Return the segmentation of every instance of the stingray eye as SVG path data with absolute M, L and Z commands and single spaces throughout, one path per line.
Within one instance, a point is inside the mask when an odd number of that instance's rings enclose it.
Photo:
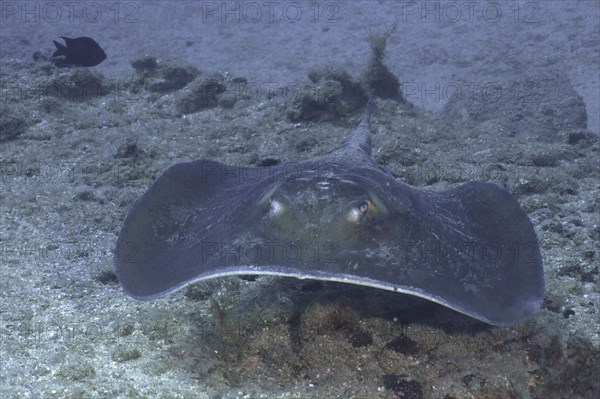
M 275 197 L 271 196 L 269 202 L 270 206 L 269 213 L 270 216 L 277 216 L 281 214 L 285 211 L 285 207 L 282 201 Z
M 361 213 L 363 215 L 367 213 L 369 206 L 367 201 L 361 203 L 358 208 Z
M 355 223 L 359 223 L 365 219 L 367 215 L 369 207 L 369 201 L 363 201 L 349 211 L 347 215 L 347 221 Z

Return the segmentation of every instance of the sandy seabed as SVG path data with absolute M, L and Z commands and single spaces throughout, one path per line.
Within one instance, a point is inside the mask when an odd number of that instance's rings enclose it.
M 594 376 L 600 375 L 599 271 L 600 214 L 599 125 L 599 7 L 597 2 L 473 2 L 473 14 L 455 2 L 418 3 L 377 1 L 280 3 L 270 20 L 265 9 L 258 21 L 251 2 L 227 2 L 237 14 L 221 19 L 221 2 L 152 2 L 80 3 L 87 14 L 74 10 L 73 19 L 53 16 L 50 2 L 2 2 L 0 73 L 2 88 L 0 127 L 0 301 L 0 396 L 13 398 L 591 398 L 600 388 Z M 540 242 L 547 284 L 545 303 L 534 319 L 510 328 L 487 327 L 439 306 L 364 287 L 280 278 L 224 278 L 198 284 L 160 300 L 140 302 L 125 295 L 113 274 L 113 250 L 126 211 L 162 171 L 174 163 L 205 158 L 238 165 L 254 165 L 267 158 L 290 161 L 309 159 L 335 149 L 357 123 L 360 111 L 322 120 L 289 122 L 285 87 L 304 88 L 310 71 L 334 65 L 358 79 L 369 58 L 369 33 L 382 31 L 396 21 L 399 27 L 389 39 L 385 63 L 400 80 L 408 104 L 378 98 L 373 121 L 373 158 L 407 184 L 438 191 L 472 180 L 487 180 L 505 187 L 516 197 L 531 218 Z M 57 69 L 44 60 L 58 36 L 92 36 L 107 51 L 108 59 L 94 69 Z M 193 85 L 218 74 L 228 86 L 246 80 L 246 95 L 220 100 L 185 115 L 179 106 Z M 172 74 L 144 75 L 130 65 L 145 56 L 155 57 Z M 194 82 L 181 86 L 180 78 L 195 67 Z M 82 82 L 90 82 L 96 90 L 82 90 Z

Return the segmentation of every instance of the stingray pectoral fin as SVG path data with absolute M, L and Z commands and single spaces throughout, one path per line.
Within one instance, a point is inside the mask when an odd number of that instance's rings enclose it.
M 453 257 L 452 261 L 445 264 L 444 277 L 437 280 L 430 280 L 425 289 L 444 298 L 448 306 L 494 325 L 509 325 L 525 320 L 537 312 L 542 304 L 545 288 L 542 262 L 536 234 L 529 218 L 514 197 L 507 191 L 493 184 L 475 181 L 437 194 L 435 211 L 430 218 L 431 228 L 445 245 L 445 256 Z
M 240 207 L 239 202 L 249 196 L 249 185 L 256 189 L 262 187 L 261 178 L 265 168 L 240 168 L 211 161 L 201 160 L 177 164 L 166 170 L 156 181 L 132 206 L 123 224 L 117 243 L 115 257 L 115 270 L 120 282 L 127 293 L 137 299 L 145 300 L 159 297 L 175 290 L 195 279 L 214 273 L 216 268 L 227 264 L 217 265 L 206 260 L 228 239 L 228 218 L 232 210 Z
M 312 172 L 290 173 L 278 168 L 241 168 L 203 160 L 175 165 L 163 173 L 146 193 L 135 202 L 124 221 L 117 244 L 115 260 L 117 276 L 126 292 L 137 299 L 157 298 L 195 281 L 230 274 L 271 274 L 339 281 L 390 289 L 426 298 L 488 323 L 496 325 L 510 325 L 531 317 L 541 306 L 545 288 L 539 245 L 531 222 L 517 201 L 505 190 L 491 183 L 471 182 L 439 193 L 412 188 L 373 168 L 354 171 L 340 169 L 324 178 Z M 295 248 L 304 248 L 306 257 L 292 257 L 284 250 L 289 242 Z M 314 252 L 322 243 L 333 244 L 334 253 Z M 242 260 L 239 250 L 248 251 Z M 306 170 L 315 165 L 304 164 Z

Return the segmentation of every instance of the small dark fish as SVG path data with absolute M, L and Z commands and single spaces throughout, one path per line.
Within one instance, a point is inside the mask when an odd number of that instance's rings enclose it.
M 72 39 L 65 37 L 60 37 L 65 40 L 66 46 L 56 41 L 53 41 L 57 49 L 53 54 L 52 57 L 64 56 L 65 58 L 53 60 L 53 61 L 57 67 L 81 66 L 88 67 L 95 66 L 99 64 L 107 58 L 106 54 L 96 41 L 88 37 L 81 37 Z

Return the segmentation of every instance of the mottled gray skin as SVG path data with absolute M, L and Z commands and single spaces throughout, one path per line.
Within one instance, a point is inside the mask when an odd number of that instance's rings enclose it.
M 493 325 L 510 325 L 531 317 L 541 306 L 545 287 L 539 246 L 531 222 L 516 200 L 505 190 L 490 183 L 472 182 L 441 192 L 422 190 L 403 184 L 371 159 L 370 117 L 373 105 L 370 99 L 359 125 L 340 148 L 329 154 L 312 160 L 263 168 L 241 168 L 205 160 L 177 164 L 168 169 L 132 207 L 121 230 L 116 249 L 116 272 L 123 287 L 129 295 L 142 300 L 160 297 L 196 281 L 225 275 L 266 274 L 346 282 L 401 292 L 426 298 Z

